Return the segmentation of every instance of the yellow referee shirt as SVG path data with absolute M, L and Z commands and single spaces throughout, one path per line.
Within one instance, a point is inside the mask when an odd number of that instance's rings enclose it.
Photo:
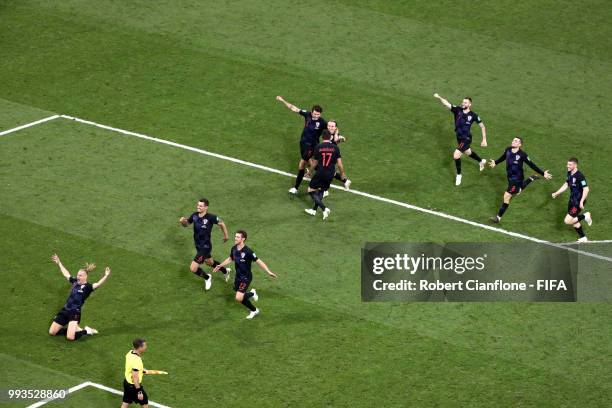
M 140 356 L 131 349 L 125 356 L 125 379 L 128 383 L 133 384 L 132 372 L 137 369 L 138 373 L 139 383 L 142 383 L 143 373 L 144 375 L 144 369 L 142 360 Z

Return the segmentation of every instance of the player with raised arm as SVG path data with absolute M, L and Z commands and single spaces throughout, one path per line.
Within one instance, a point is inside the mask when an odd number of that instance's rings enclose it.
M 549 181 L 552 177 L 548 170 L 542 171 L 536 164 L 532 162 L 527 153 L 521 149 L 523 141 L 521 137 L 516 137 L 511 141 L 511 146 L 507 148 L 497 160 L 490 160 L 490 167 L 492 168 L 506 160 L 506 168 L 508 183 L 508 187 L 503 196 L 503 201 L 497 215 L 491 218 L 492 223 L 499 223 L 501 219 L 508 207 L 513 196 L 521 193 L 530 183 L 540 177 L 533 175 L 524 180 L 523 166 L 525 163 L 540 175 Z
M 433 96 L 438 99 L 441 103 L 453 113 L 454 117 L 457 142 L 457 146 L 453 153 L 456 169 L 456 176 L 455 185 L 460 186 L 462 178 L 461 158 L 464 153 L 479 163 L 480 172 L 484 170 L 486 163 L 486 159 L 481 159 L 479 155 L 471 149 L 472 138 L 471 127 L 474 122 L 478 123 L 481 130 L 482 136 L 481 147 L 487 147 L 486 129 L 484 124 L 477 113 L 471 111 L 472 101 L 470 97 L 463 98 L 460 106 L 453 105 L 447 100 L 443 98 L 437 92 Z
M 64 306 L 55 317 L 49 329 L 49 335 L 53 336 L 65 334 L 67 339 L 71 341 L 80 339 L 83 335 L 96 335 L 98 331 L 88 326 L 82 329 L 79 326 L 82 315 L 82 309 L 85 302 L 92 292 L 101 286 L 111 274 L 111 269 L 108 267 L 105 268 L 104 276 L 97 282 L 93 284 L 87 282 L 89 272 L 96 268 L 94 264 L 87 264 L 81 269 L 77 273 L 76 277 L 73 277 L 69 271 L 65 268 L 57 254 L 54 254 L 51 259 L 59 268 L 64 277 L 69 281 L 72 287 L 68 298 Z
M 568 210 L 563 222 L 568 225 L 572 225 L 576 231 L 579 237 L 578 242 L 588 242 L 587 238 L 582 228 L 581 221 L 585 220 L 590 227 L 592 224 L 592 218 L 590 212 L 581 213 L 585 206 L 586 200 L 590 190 L 584 176 L 578 169 L 578 159 L 572 156 L 567 163 L 567 178 L 565 182 L 556 192 L 552 193 L 552 198 L 554 199 L 565 191 L 570 187 L 570 195 L 568 203 Z
M 346 178 L 339 147 L 335 144 L 331 142 L 332 135 L 327 129 L 323 133 L 323 142 L 316 146 L 314 156 L 315 173 L 310 182 L 308 191 L 312 198 L 315 206 L 311 209 L 304 209 L 310 215 L 315 216 L 317 212 L 317 208 L 323 209 L 323 220 L 327 219 L 331 211 L 322 201 L 324 192 L 328 190 L 336 172 L 336 163 L 342 178 Z
M 193 223 L 193 237 L 196 250 L 196 254 L 190 265 L 190 271 L 196 275 L 204 279 L 205 290 L 209 290 L 212 284 L 212 279 L 211 275 L 204 272 L 200 267 L 203 262 L 214 269 L 220 263 L 212 258 L 212 247 L 211 236 L 213 225 L 218 225 L 221 229 L 223 233 L 223 242 L 227 242 L 229 238 L 227 228 L 224 222 L 217 216 L 208 212 L 209 202 L 207 198 L 201 198 L 196 205 L 196 212 L 192 213 L 189 217 L 180 217 L 179 222 L 184 228 Z M 224 275 L 226 283 L 229 279 L 231 270 L 227 268 L 219 268 Z
M 322 132 L 327 126 L 327 121 L 321 117 L 323 110 L 320 105 L 314 105 L 310 112 L 299 108 L 292 104 L 284 100 L 282 96 L 277 96 L 276 100 L 281 102 L 289 109 L 294 112 L 299 114 L 304 117 L 304 126 L 300 141 L 300 160 L 298 166 L 298 171 L 294 186 L 288 192 L 296 195 L 306 172 L 306 168 L 313 154 L 315 148 L 318 143 Z
M 245 244 L 247 237 L 247 232 L 243 230 L 238 230 L 235 235 L 234 245 L 231 249 L 230 256 L 214 269 L 216 270 L 234 261 L 236 273 L 234 284 L 235 296 L 235 300 L 241 303 L 250 310 L 249 315 L 245 318 L 252 319 L 261 312 L 250 302 L 251 297 L 256 303 L 259 297 L 255 289 L 248 290 L 253 278 L 251 268 L 252 262 L 256 262 L 266 273 L 274 279 L 278 276 L 269 269 L 267 265 Z

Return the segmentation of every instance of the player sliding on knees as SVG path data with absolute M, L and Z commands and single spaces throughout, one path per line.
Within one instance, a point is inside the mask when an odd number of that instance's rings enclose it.
M 501 219 L 508 207 L 513 196 L 521 193 L 530 183 L 540 177 L 533 175 L 525 180 L 523 172 L 523 164 L 526 163 L 541 176 L 548 180 L 553 177 L 548 170 L 543 171 L 534 163 L 530 159 L 526 152 L 521 149 L 523 141 L 521 137 L 516 137 L 512 140 L 511 144 L 497 160 L 490 160 L 490 167 L 492 168 L 506 160 L 506 168 L 508 183 L 508 187 L 503 196 L 503 202 L 498 212 L 499 213 L 490 219 L 494 223 L 499 223 Z
M 456 174 L 455 185 L 460 186 L 462 178 L 461 158 L 464 153 L 479 163 L 480 172 L 484 170 L 486 163 L 486 159 L 481 159 L 479 155 L 471 149 L 472 138 L 471 131 L 471 127 L 474 122 L 478 123 L 481 130 L 482 136 L 481 147 L 487 147 L 486 129 L 484 124 L 478 114 L 472 111 L 471 112 L 472 100 L 470 97 L 465 97 L 462 101 L 460 106 L 453 105 L 441 96 L 435 92 L 434 97 L 440 100 L 441 103 L 453 113 L 455 122 L 455 129 L 457 141 L 457 146 L 453 154 L 456 168 Z
M 296 195 L 306 172 L 306 168 L 312 157 L 314 149 L 318 143 L 322 132 L 327 126 L 327 121 L 321 117 L 323 111 L 322 107 L 315 104 L 310 112 L 299 108 L 292 104 L 284 100 L 282 96 L 277 96 L 276 100 L 281 102 L 290 110 L 303 116 L 305 122 L 300 141 L 300 160 L 298 164 L 298 171 L 294 186 L 288 192 Z
M 72 276 L 62 263 L 58 255 L 54 254 L 50 259 L 57 264 L 62 274 L 70 283 L 72 287 L 68 298 L 64 306 L 55 317 L 49 329 L 49 335 L 53 336 L 65 334 L 67 339 L 71 341 L 76 340 L 85 335 L 96 335 L 98 331 L 88 326 L 82 329 L 79 326 L 82 315 L 82 308 L 86 300 L 92 292 L 101 286 L 111 274 L 111 269 L 108 267 L 105 268 L 104 276 L 97 282 L 93 284 L 87 282 L 89 272 L 96 268 L 94 264 L 86 264 L 84 268 L 80 269 L 77 273 L 76 278 Z
M 314 202 L 314 207 L 311 209 L 305 209 L 305 212 L 313 216 L 317 214 L 317 208 L 323 209 L 323 220 L 327 219 L 331 211 L 322 201 L 324 192 L 328 190 L 336 172 L 336 163 L 342 178 L 346 179 L 345 171 L 343 166 L 339 147 L 331 142 L 332 135 L 327 129 L 323 133 L 323 142 L 316 146 L 314 156 L 315 173 L 310 182 L 308 191 Z
M 556 192 L 552 193 L 552 198 L 554 199 L 565 191 L 570 187 L 570 195 L 568 203 L 568 210 L 563 222 L 568 225 L 572 225 L 575 229 L 579 237 L 578 242 L 587 242 L 587 238 L 582 228 L 581 221 L 585 220 L 590 227 L 592 224 L 591 212 L 579 213 L 584 209 L 589 190 L 585 177 L 578 169 L 578 159 L 572 156 L 567 163 L 567 178 L 565 182 Z
M 230 256 L 219 265 L 215 267 L 215 271 L 234 261 L 236 273 L 234 284 L 235 296 L 235 300 L 241 303 L 250 310 L 249 315 L 245 318 L 252 319 L 261 312 L 254 306 L 250 300 L 252 298 L 256 303 L 259 298 L 255 289 L 248 290 L 253 278 L 251 268 L 252 262 L 255 262 L 273 278 L 278 276 L 269 269 L 267 265 L 245 244 L 247 237 L 247 232 L 243 230 L 236 231 L 234 242 L 235 244 L 231 249 Z
M 193 236 L 196 250 L 196 254 L 190 265 L 190 271 L 196 275 L 204 279 L 205 290 L 209 290 L 212 284 L 212 279 L 211 275 L 204 272 L 200 267 L 203 262 L 214 268 L 220 263 L 212 258 L 212 247 L 211 236 L 213 225 L 219 225 L 223 233 L 223 242 L 227 242 L 229 238 L 227 228 L 224 223 L 218 216 L 208 213 L 209 201 L 205 198 L 201 198 L 196 205 L 196 212 L 192 213 L 188 218 L 184 217 L 180 217 L 179 222 L 183 227 L 187 227 L 189 224 L 193 224 Z M 217 268 L 224 274 L 226 283 L 229 279 L 231 270 L 228 268 Z
M 347 140 L 345 136 L 339 134 L 339 130 L 337 126 L 337 120 L 329 120 L 327 126 L 327 130 L 332 134 L 331 142 L 336 145 Z M 343 183 L 345 190 L 349 190 L 352 182 L 344 175 L 340 172 L 336 171 L 334 175 L 334 179 L 338 180 Z M 323 194 L 323 199 L 329 195 L 329 190 L 325 190 Z

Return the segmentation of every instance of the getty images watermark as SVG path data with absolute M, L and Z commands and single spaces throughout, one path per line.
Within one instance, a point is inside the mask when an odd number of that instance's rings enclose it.
M 578 293 L 577 277 L 578 269 L 578 257 L 574 252 L 559 248 L 532 243 L 498 243 L 486 244 L 454 243 L 444 244 L 422 243 L 367 243 L 362 251 L 362 300 L 367 301 L 576 301 Z

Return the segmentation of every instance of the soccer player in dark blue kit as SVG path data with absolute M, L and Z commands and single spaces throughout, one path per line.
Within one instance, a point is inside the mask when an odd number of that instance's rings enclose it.
M 453 105 L 441 96 L 435 92 L 434 97 L 440 100 L 441 103 L 453 113 L 455 122 L 455 129 L 457 141 L 457 146 L 453 154 L 456 168 L 456 176 L 455 185 L 460 186 L 462 178 L 461 158 L 464 153 L 479 163 L 480 172 L 484 170 L 486 163 L 486 159 L 481 159 L 479 155 L 471 149 L 472 138 L 471 131 L 471 127 L 474 122 L 478 123 L 482 133 L 481 147 L 487 147 L 486 129 L 484 124 L 478 114 L 472 111 L 471 112 L 472 100 L 470 97 L 465 97 L 460 106 Z
M 323 220 L 327 219 L 331 211 L 322 201 L 324 193 L 329 189 L 336 173 L 336 163 L 342 178 L 346 178 L 339 147 L 331 141 L 332 135 L 327 129 L 323 131 L 323 142 L 316 146 L 314 154 L 314 161 L 315 173 L 310 182 L 308 191 L 314 201 L 314 205 L 313 209 L 305 209 L 305 212 L 313 216 L 317 214 L 317 208 L 323 209 Z
M 231 249 L 229 257 L 220 264 L 216 266 L 214 272 L 234 261 L 236 273 L 234 284 L 235 296 L 235 300 L 241 303 L 250 310 L 249 315 L 245 318 L 252 319 L 261 312 L 254 306 L 250 300 L 252 298 L 256 303 L 259 297 L 255 289 L 248 290 L 253 278 L 251 268 L 253 262 L 255 262 L 273 278 L 277 278 L 277 275 L 269 269 L 267 265 L 245 244 L 247 237 L 247 233 L 243 230 L 238 230 L 235 235 L 234 245 Z
M 79 326 L 82 314 L 82 309 L 85 302 L 92 292 L 101 286 L 107 280 L 111 273 L 111 269 L 106 266 L 104 275 L 99 281 L 93 284 L 87 282 L 88 277 L 88 273 L 95 269 L 95 264 L 86 264 L 84 268 L 80 269 L 75 277 L 71 276 L 70 272 L 65 268 L 57 254 L 54 254 L 51 259 L 59 268 L 63 275 L 70 283 L 72 287 L 68 298 L 64 306 L 55 317 L 49 329 L 49 335 L 53 336 L 65 334 L 67 339 L 71 341 L 76 340 L 85 335 L 91 335 L 98 334 L 97 330 L 87 326 L 82 330 Z
M 346 142 L 346 137 L 340 134 L 337 125 L 337 121 L 330 119 L 327 125 L 327 129 L 331 134 L 331 142 L 336 145 L 339 145 L 339 143 Z M 343 183 L 345 190 L 349 190 L 352 183 L 351 180 L 346 177 L 346 175 L 343 176 L 341 172 L 336 171 L 333 178 Z M 329 190 L 326 190 L 323 194 L 323 199 L 329 195 Z
M 304 126 L 300 141 L 300 160 L 298 166 L 298 172 L 296 177 L 295 184 L 288 192 L 296 195 L 306 172 L 306 167 L 309 163 L 313 155 L 314 149 L 318 144 L 322 132 L 327 126 L 327 121 L 321 117 L 323 111 L 322 107 L 315 104 L 310 112 L 299 108 L 292 104 L 284 100 L 282 96 L 277 96 L 276 99 L 284 104 L 287 108 L 304 117 Z
M 526 152 L 521 149 L 523 140 L 519 137 L 515 137 L 512 141 L 511 144 L 497 160 L 490 160 L 490 167 L 492 168 L 506 160 L 506 169 L 508 181 L 508 188 L 504 193 L 502 206 L 500 208 L 497 215 L 491 218 L 491 222 L 500 223 L 501 219 L 508 207 L 513 196 L 519 194 L 532 182 L 538 178 L 538 176 L 533 175 L 525 180 L 523 170 L 523 166 L 525 163 L 547 180 L 551 179 L 552 177 L 548 170 L 543 171 L 534 163 L 530 159 Z
M 193 224 L 193 236 L 196 249 L 196 254 L 190 265 L 190 271 L 204 279 L 205 290 L 209 290 L 212 284 L 212 277 L 201 269 L 200 266 L 203 262 L 214 268 L 220 263 L 212 258 L 212 247 L 211 236 L 213 225 L 218 225 L 223 232 L 223 242 L 227 242 L 229 238 L 227 228 L 225 224 L 218 216 L 208 213 L 209 202 L 206 198 L 202 198 L 197 202 L 196 211 L 188 218 L 184 217 L 180 217 L 179 222 L 183 227 L 187 227 L 189 224 Z M 220 268 L 225 277 L 226 283 L 229 279 L 231 270 L 224 268 Z
M 590 212 L 581 213 L 585 206 L 586 200 L 590 190 L 583 174 L 578 169 L 578 159 L 572 156 L 567 163 L 567 178 L 565 182 L 556 192 L 552 193 L 552 198 L 554 199 L 565 191 L 570 187 L 570 194 L 567 213 L 564 220 L 564 224 L 572 225 L 575 229 L 579 237 L 578 242 L 588 242 L 587 238 L 582 228 L 581 221 L 585 220 L 590 227 L 592 224 L 592 218 Z

